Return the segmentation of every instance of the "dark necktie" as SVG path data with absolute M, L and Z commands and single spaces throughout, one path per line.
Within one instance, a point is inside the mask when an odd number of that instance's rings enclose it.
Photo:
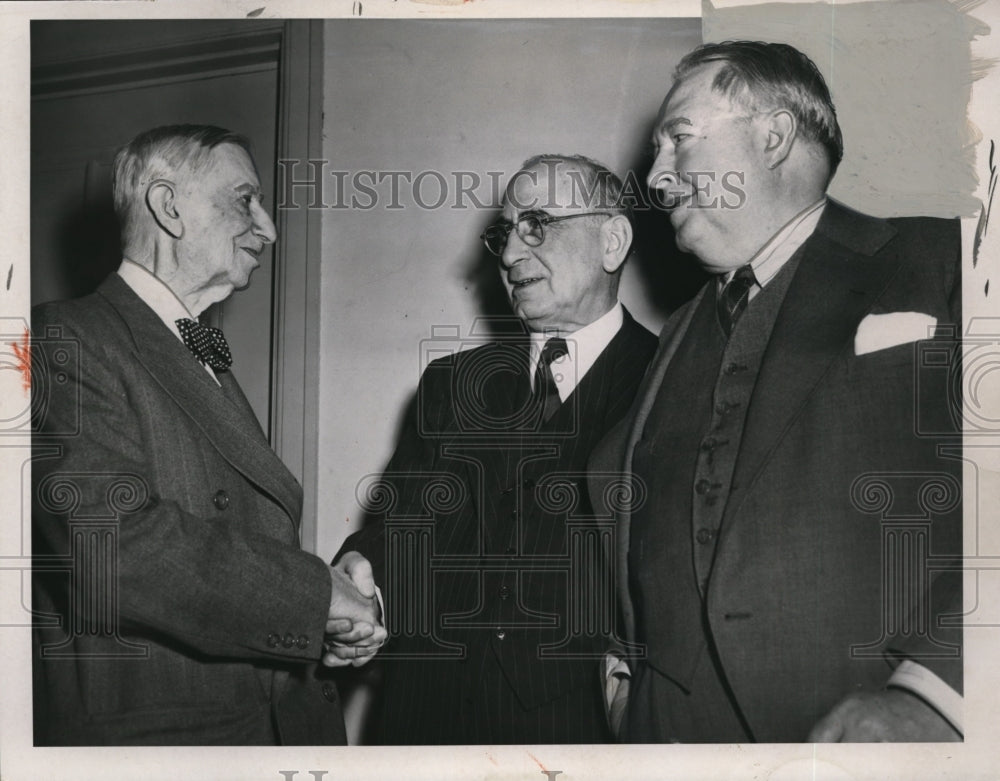
M 752 268 L 747 264 L 738 269 L 732 278 L 725 286 L 718 297 L 717 306 L 719 320 L 727 336 L 731 335 L 733 328 L 746 307 L 751 289 L 757 282 Z
M 202 324 L 194 319 L 182 318 L 175 321 L 184 343 L 196 358 L 210 367 L 217 372 L 222 372 L 228 370 L 232 362 L 231 354 L 227 343 L 221 330 Z
M 558 408 L 561 402 L 557 386 L 552 373 L 551 363 L 568 354 L 566 339 L 559 337 L 554 337 L 547 340 L 543 346 L 538 364 L 536 368 L 534 382 L 534 395 L 543 409 L 542 416 L 543 422 L 549 420 Z

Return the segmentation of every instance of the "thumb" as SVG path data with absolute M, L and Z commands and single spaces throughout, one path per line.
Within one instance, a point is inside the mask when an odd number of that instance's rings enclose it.
M 342 561 L 345 570 L 360 593 L 367 598 L 374 598 L 376 591 L 371 563 L 359 553 L 353 551 L 345 555 Z

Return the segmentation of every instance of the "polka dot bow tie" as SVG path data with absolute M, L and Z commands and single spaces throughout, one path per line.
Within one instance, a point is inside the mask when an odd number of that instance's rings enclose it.
M 217 372 L 227 371 L 232 363 L 232 357 L 227 343 L 221 330 L 210 326 L 206 326 L 195 320 L 187 318 L 182 318 L 175 321 L 184 343 L 196 358 L 210 367 Z

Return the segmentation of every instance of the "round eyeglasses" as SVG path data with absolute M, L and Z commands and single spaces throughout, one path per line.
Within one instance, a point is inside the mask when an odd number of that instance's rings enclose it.
M 608 212 L 586 212 L 560 216 L 551 216 L 543 214 L 529 212 L 519 217 L 516 222 L 501 220 L 487 228 L 480 236 L 488 250 L 496 256 L 501 256 L 506 246 L 510 232 L 516 230 L 518 237 L 528 246 L 537 247 L 545 241 L 545 226 L 554 223 L 586 216 L 613 216 Z

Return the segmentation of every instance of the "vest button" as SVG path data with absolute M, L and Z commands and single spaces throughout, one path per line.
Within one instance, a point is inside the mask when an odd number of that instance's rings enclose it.
M 706 479 L 701 479 L 695 484 L 695 488 L 696 492 L 700 495 L 705 495 L 709 491 L 711 487 L 711 483 Z
M 496 638 L 501 641 L 505 638 L 506 634 L 504 630 L 502 628 L 498 628 L 495 633 Z
M 510 594 L 510 589 L 505 585 L 500 587 L 498 591 L 499 596 L 501 600 L 505 600 L 509 598 Z
M 696 539 L 698 543 L 705 545 L 712 541 L 714 534 L 712 530 L 705 528 L 700 528 L 696 534 Z
M 213 503 L 216 508 L 221 511 L 227 509 L 230 503 L 230 500 L 227 493 L 223 490 L 219 490 L 213 497 Z
M 740 406 L 738 402 L 731 402 L 721 401 L 715 405 L 715 413 L 721 416 L 726 415 Z

